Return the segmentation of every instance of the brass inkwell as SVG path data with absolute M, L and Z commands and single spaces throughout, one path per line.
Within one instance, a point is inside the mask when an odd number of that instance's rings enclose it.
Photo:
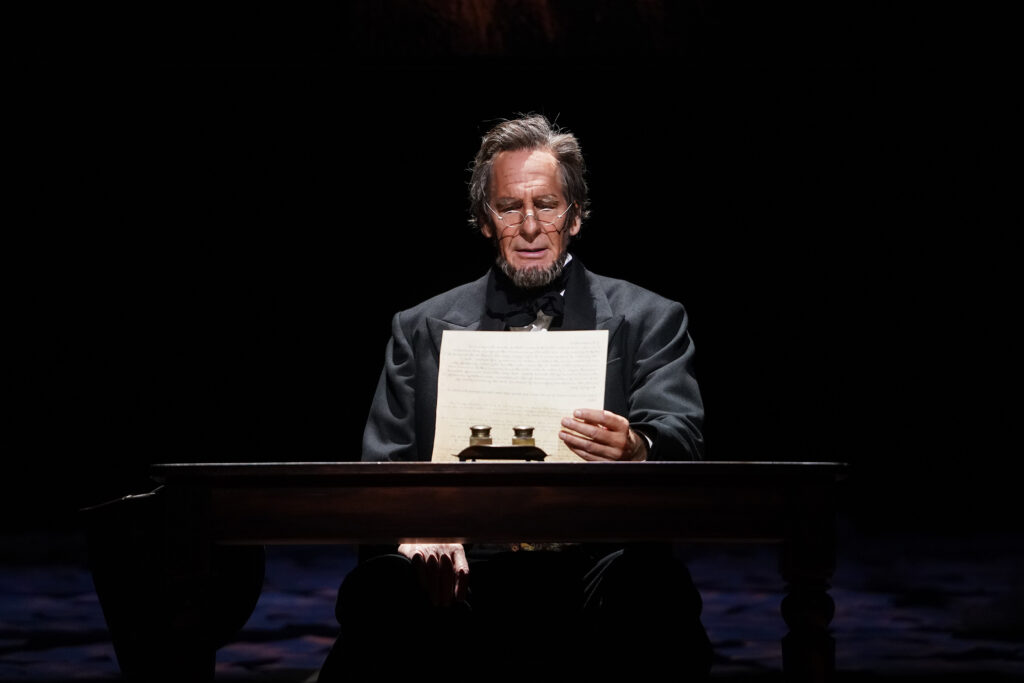
M 491 427 L 487 425 L 472 425 L 470 429 L 469 446 L 461 451 L 457 456 L 460 461 L 493 460 L 510 460 L 543 461 L 546 456 L 545 452 L 536 446 L 532 426 L 519 425 L 513 428 L 513 437 L 510 445 L 495 445 L 491 436 Z

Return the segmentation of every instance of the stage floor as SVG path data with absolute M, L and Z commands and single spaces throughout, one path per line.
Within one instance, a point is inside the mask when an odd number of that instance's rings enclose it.
M 838 568 L 831 593 L 837 606 L 832 628 L 837 642 L 837 679 L 851 681 L 941 679 L 974 681 L 1024 678 L 1024 546 L 1019 533 L 947 536 L 912 533 L 866 533 L 841 518 Z M 118 667 L 85 563 L 84 541 L 75 534 L 0 537 L 0 681 L 118 681 Z M 338 583 L 355 561 L 351 547 L 268 547 L 265 588 L 255 611 L 236 641 L 218 652 L 217 680 L 311 682 L 337 631 L 332 611 Z M 704 599 L 704 622 L 716 648 L 715 678 L 774 680 L 781 667 L 779 642 L 784 626 L 778 612 L 782 594 L 771 545 L 703 545 L 681 549 Z

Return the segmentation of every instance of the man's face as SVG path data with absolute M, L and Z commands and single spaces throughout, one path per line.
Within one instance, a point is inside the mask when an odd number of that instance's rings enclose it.
M 564 213 L 569 207 L 564 196 L 557 160 L 549 151 L 533 149 L 500 152 L 493 161 L 490 207 L 499 214 L 509 211 L 518 211 L 524 214 L 536 214 L 543 209 L 552 209 L 554 217 Z M 513 270 L 546 269 L 552 267 L 565 250 L 571 235 L 576 235 L 580 228 L 580 220 L 576 217 L 567 225 L 568 213 L 556 219 L 553 226 L 544 225 L 531 216 L 516 228 L 509 228 L 491 212 L 489 222 L 481 229 L 485 236 L 495 239 L 501 257 Z

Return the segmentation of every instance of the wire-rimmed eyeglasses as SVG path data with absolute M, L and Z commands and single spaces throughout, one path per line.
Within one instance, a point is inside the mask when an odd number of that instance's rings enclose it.
M 508 210 L 500 213 L 495 210 L 489 203 L 485 203 L 488 209 L 492 211 L 505 228 L 514 229 L 519 227 L 524 224 L 528 217 L 533 217 L 541 226 L 554 227 L 555 223 L 559 220 L 572 208 L 571 204 L 561 213 L 556 215 L 555 209 L 547 208 L 540 208 L 531 213 L 526 213 L 516 210 Z

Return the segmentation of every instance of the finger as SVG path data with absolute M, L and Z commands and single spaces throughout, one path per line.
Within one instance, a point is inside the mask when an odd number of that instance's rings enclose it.
M 622 455 L 622 448 L 615 448 L 590 439 L 582 438 L 574 434 L 565 431 L 561 431 L 559 436 L 571 450 L 585 460 L 595 461 L 597 460 L 612 461 L 621 459 Z
M 581 411 L 575 411 L 582 416 L 598 417 L 602 422 L 587 422 L 580 417 L 562 418 L 562 426 L 568 430 L 576 432 L 584 437 L 612 447 L 624 449 L 627 444 L 630 430 L 629 423 L 626 419 L 614 413 L 607 411 Z
M 627 423 L 623 418 L 621 424 L 617 421 L 611 422 L 612 428 L 582 422 L 574 418 L 563 418 L 562 423 L 563 428 L 570 433 L 575 432 L 584 438 L 619 451 L 625 451 L 628 444 L 630 431 Z M 624 427 L 622 431 L 617 430 L 619 426 Z M 615 419 L 620 416 L 612 415 Z
M 420 560 L 418 564 L 419 569 L 418 574 L 422 586 L 431 605 L 437 605 L 439 598 L 437 587 L 437 562 L 435 556 L 430 554 L 419 556 Z
M 580 420 L 595 424 L 600 424 L 604 417 L 606 411 L 598 409 L 577 409 L 573 411 L 573 417 Z
M 627 425 L 627 431 L 618 431 L 597 425 L 588 424 L 572 418 L 563 418 L 561 424 L 570 434 L 574 432 L 578 435 L 597 443 L 609 446 L 616 449 L 624 449 L 628 442 L 629 431 Z
M 437 582 L 438 604 L 442 606 L 446 606 L 450 605 L 455 593 L 455 573 L 453 567 L 452 559 L 448 553 L 440 556 L 438 565 Z
M 468 596 L 468 572 L 457 571 L 455 574 L 455 588 L 454 592 L 456 600 L 461 601 L 466 600 Z
M 465 600 L 468 596 L 468 585 L 469 565 L 462 545 L 456 545 L 452 554 L 453 560 L 453 568 L 455 575 L 455 596 L 456 600 Z
M 629 426 L 629 422 L 623 417 L 610 411 L 594 409 L 576 409 L 573 413 L 573 417 L 592 425 L 597 425 L 613 431 L 622 432 L 628 430 Z
M 594 438 L 598 431 L 602 429 L 600 426 L 588 423 L 576 418 L 565 417 L 561 419 L 561 425 L 564 430 L 568 430 L 576 433 L 590 439 Z
M 461 545 L 456 545 L 453 550 L 452 556 L 455 571 L 464 575 L 468 575 L 470 568 L 465 553 L 464 547 Z

